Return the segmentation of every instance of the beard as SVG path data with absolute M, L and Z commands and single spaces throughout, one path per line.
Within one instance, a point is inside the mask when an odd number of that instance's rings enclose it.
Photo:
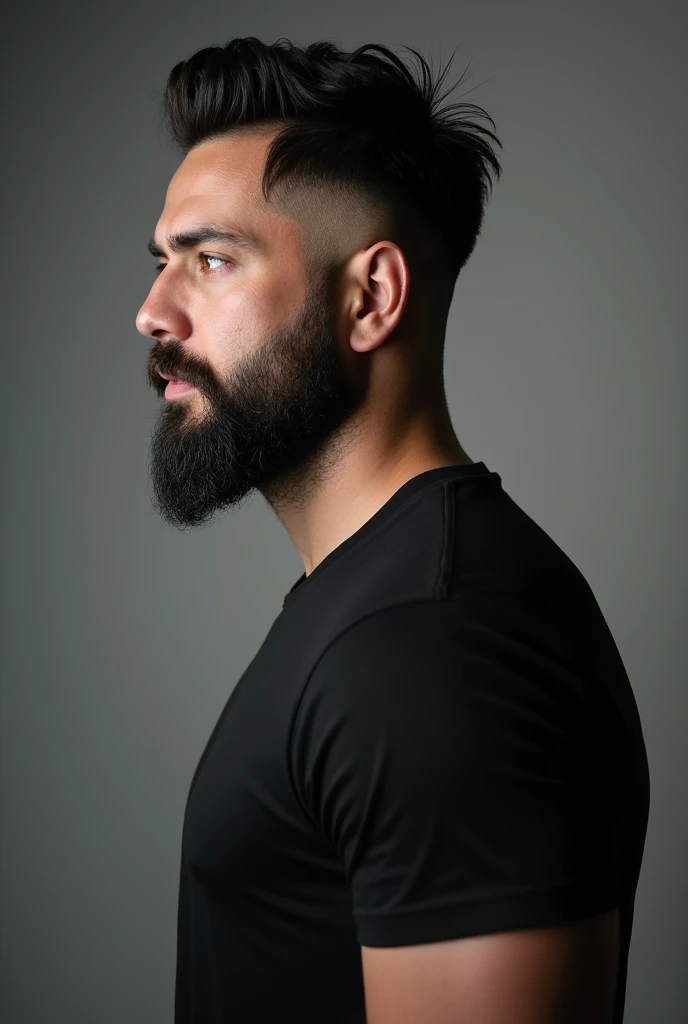
M 366 389 L 363 362 L 358 375 L 346 370 L 338 351 L 335 331 L 333 278 L 324 274 L 308 295 L 296 320 L 273 333 L 260 347 L 242 356 L 225 381 L 219 380 L 211 368 L 186 352 L 177 341 L 160 343 L 149 353 L 148 383 L 162 396 L 167 382 L 158 375 L 159 370 L 194 384 L 198 390 L 166 402 L 151 439 L 149 469 L 153 490 L 152 505 L 169 524 L 182 530 L 207 523 L 222 509 L 235 508 L 256 489 L 276 508 L 302 505 L 338 461 L 355 434 L 353 415 L 363 403 Z

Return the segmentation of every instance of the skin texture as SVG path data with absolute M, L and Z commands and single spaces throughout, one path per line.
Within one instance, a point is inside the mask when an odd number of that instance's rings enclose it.
M 413 946 L 382 948 L 362 947 L 367 1024 L 611 1024 L 618 964 L 619 920 L 617 909 L 561 926 L 527 929 Z
M 345 228 L 336 233 L 332 212 L 344 197 L 325 204 L 296 198 L 291 205 L 299 220 L 262 196 L 260 182 L 270 134 L 262 131 L 205 142 L 191 150 L 173 176 L 155 232 L 164 264 L 135 320 L 138 331 L 156 342 L 148 354 L 148 381 L 162 397 L 166 383 L 158 375 L 159 370 L 192 382 L 198 390 L 164 404 L 152 439 L 150 464 L 156 508 L 168 522 L 182 529 L 204 524 L 221 509 L 235 506 L 255 489 L 264 495 L 282 521 L 302 559 L 306 573 L 369 519 L 406 480 L 431 467 L 472 462 L 456 439 L 447 410 L 441 370 L 441 332 L 447 313 L 427 290 L 411 301 L 409 262 L 399 245 L 385 239 L 383 218 L 376 224 L 355 206 L 343 206 Z M 252 236 L 258 247 L 254 254 L 217 240 L 175 255 L 166 244 L 167 236 L 209 222 Z M 310 258 L 323 231 L 332 233 L 334 264 L 314 274 Z
M 162 400 L 166 384 L 159 371 L 190 381 L 197 390 L 163 404 L 151 441 L 150 466 L 156 509 L 179 530 L 200 526 L 257 490 L 271 504 L 301 556 L 306 574 L 365 523 L 405 481 L 430 468 L 472 462 L 455 436 L 447 409 L 442 376 L 442 347 L 450 296 L 428 259 L 421 235 L 413 254 L 390 239 L 384 216 L 344 195 L 297 196 L 288 203 L 266 203 L 259 187 L 270 134 L 262 130 L 208 141 L 191 150 L 172 177 L 155 231 L 164 266 L 135 318 L 138 331 L 154 343 L 148 353 L 147 379 Z M 361 948 L 369 1024 L 608 1024 L 617 953 L 617 916 L 603 915 L 591 922 L 391 949 Z M 207 222 L 250 236 L 257 247 L 251 252 L 226 242 L 206 242 L 174 254 L 166 238 Z

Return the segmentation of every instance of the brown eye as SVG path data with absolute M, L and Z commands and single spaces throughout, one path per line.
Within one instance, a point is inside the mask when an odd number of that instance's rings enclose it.
M 229 264 L 231 261 L 227 259 L 200 253 L 198 257 L 199 262 L 207 260 L 210 261 L 216 261 L 222 264 Z M 215 268 L 205 272 L 212 273 L 221 268 Z

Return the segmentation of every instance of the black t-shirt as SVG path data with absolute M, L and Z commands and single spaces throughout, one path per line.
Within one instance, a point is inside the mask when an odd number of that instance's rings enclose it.
M 433 468 L 407 481 L 367 522 L 292 586 L 261 647 L 229 696 L 192 779 L 184 820 L 179 895 L 175 1024 L 365 1024 L 361 946 L 401 946 L 564 922 L 620 907 L 622 939 L 615 1024 L 622 1021 L 630 937 L 649 809 L 649 771 L 637 707 L 624 665 L 595 597 L 576 565 L 502 488 L 501 476 L 480 463 Z

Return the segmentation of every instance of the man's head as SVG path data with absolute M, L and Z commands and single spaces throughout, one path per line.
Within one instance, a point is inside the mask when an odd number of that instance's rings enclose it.
M 325 42 L 301 49 L 248 38 L 200 51 L 171 70 L 164 98 L 165 123 L 186 157 L 171 180 L 151 250 L 163 267 L 136 319 L 140 332 L 157 340 L 148 357 L 149 382 L 162 397 L 166 384 L 161 372 L 189 381 L 196 389 L 167 400 L 153 438 L 150 463 L 157 507 L 167 521 L 181 528 L 200 524 L 257 489 L 275 504 L 301 501 L 363 427 L 357 414 L 377 393 L 396 391 L 402 404 L 411 406 L 410 390 L 430 392 L 440 380 L 443 336 L 456 276 L 473 249 L 482 222 L 489 163 L 498 175 L 501 168 L 488 145 L 471 132 L 487 130 L 456 122 L 452 114 L 435 110 L 438 83 L 417 85 L 401 61 L 383 47 L 366 46 L 350 55 Z

